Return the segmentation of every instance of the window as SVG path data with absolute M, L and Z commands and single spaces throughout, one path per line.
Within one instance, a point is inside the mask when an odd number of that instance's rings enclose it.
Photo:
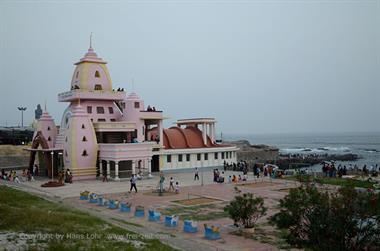
M 190 161 L 190 154 L 186 154 L 186 161 Z
M 221 159 L 224 159 L 224 152 L 222 152 L 221 155 Z
M 65 138 L 65 142 L 69 141 L 68 140 L 66 136 Z
M 171 161 L 171 155 L 167 155 L 167 163 L 170 163 Z
M 200 161 L 201 159 L 201 154 L 197 154 L 197 161 Z
M 49 141 L 51 141 L 51 137 L 49 135 L 48 140 Z
M 204 156 L 204 160 L 208 160 L 208 153 L 205 153 Z
M 87 113 L 90 114 L 92 113 L 92 106 L 87 106 Z
M 50 131 L 50 127 L 48 125 L 47 130 Z
M 97 113 L 100 114 L 104 114 L 104 107 L 97 107 Z
M 79 75 L 79 71 L 77 71 L 76 73 L 76 77 L 77 79 Z
M 82 141 L 84 142 L 88 141 L 87 140 L 85 136 L 83 136 Z
M 138 102 L 134 102 L 134 107 L 136 108 L 140 108 L 140 103 Z
M 88 156 L 87 152 L 88 151 L 84 150 L 83 149 L 82 156 Z
M 184 155 L 180 154 L 178 156 L 178 161 L 181 162 L 183 161 L 183 156 Z
M 65 153 L 66 158 L 68 155 L 66 150 Z
M 98 119 L 98 122 L 106 122 L 106 119 Z
M 94 90 L 102 90 L 102 86 L 100 84 L 96 84 L 94 87 Z
M 218 152 L 214 153 L 214 159 L 218 159 L 218 153 L 216 153 Z
M 98 78 L 100 78 L 100 74 L 99 71 L 96 71 L 95 73 L 95 77 Z
M 85 129 L 85 125 L 83 123 L 82 125 L 82 129 Z
M 116 119 L 111 118 L 110 121 L 112 122 L 116 122 Z
M 108 107 L 109 114 L 113 114 L 114 112 L 113 107 Z

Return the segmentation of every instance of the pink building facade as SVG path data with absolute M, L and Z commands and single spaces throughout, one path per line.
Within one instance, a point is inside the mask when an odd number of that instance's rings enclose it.
M 45 111 L 42 117 L 38 120 L 31 150 L 30 166 L 31 170 L 36 160 L 36 155 L 45 168 L 45 174 L 49 176 L 57 174 L 57 170 L 68 169 L 72 172 L 74 180 L 93 179 L 104 176 L 114 180 L 118 180 L 129 177 L 133 174 L 138 174 L 150 177 L 153 172 L 187 168 L 218 167 L 222 166 L 224 162 L 236 162 L 236 155 L 237 147 L 228 145 L 217 144 L 215 138 L 215 119 L 211 118 L 186 119 L 177 121 L 177 126 L 166 129 L 163 128 L 164 113 L 150 106 L 145 107 L 143 100 L 134 92 L 127 95 L 123 88 L 114 89 L 108 69 L 104 60 L 98 57 L 94 50 L 90 47 L 85 56 L 76 63 L 71 83 L 68 91 L 58 94 L 58 101 L 69 103 L 63 114 L 60 126 L 56 126 L 52 117 Z

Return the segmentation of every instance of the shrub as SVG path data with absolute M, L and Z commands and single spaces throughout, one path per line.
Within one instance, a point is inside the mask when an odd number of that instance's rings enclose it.
M 259 197 L 253 197 L 253 193 L 245 193 L 242 195 L 237 195 L 223 210 L 228 213 L 233 220 L 234 220 L 235 224 L 240 223 L 246 228 L 252 228 L 256 222 L 260 217 L 264 216 L 267 210 L 264 206 L 264 202 L 263 198 Z
M 339 191 L 334 193 L 320 192 L 317 188 L 309 184 L 298 188 L 291 189 L 289 193 L 284 199 L 280 200 L 281 211 L 273 216 L 271 220 L 280 228 L 288 230 L 287 239 L 290 244 L 294 244 L 300 247 L 305 247 L 315 250 L 374 250 L 380 248 L 380 242 L 378 236 L 380 236 L 380 194 L 360 193 L 351 187 L 342 187 Z

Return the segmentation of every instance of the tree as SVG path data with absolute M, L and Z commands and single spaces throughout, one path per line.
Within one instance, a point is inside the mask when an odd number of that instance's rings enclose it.
M 300 247 L 307 247 L 313 250 L 374 250 L 380 248 L 379 237 L 380 233 L 380 194 L 360 193 L 351 187 L 343 187 L 336 192 L 329 193 L 319 191 L 314 185 L 308 184 L 297 188 L 291 189 L 289 193 L 284 199 L 280 200 L 281 211 L 275 215 L 270 219 L 280 228 L 288 230 L 287 239 L 289 243 L 294 244 Z
M 233 220 L 234 220 L 235 224 L 240 223 L 246 228 L 253 228 L 257 220 L 261 217 L 265 215 L 267 209 L 264 205 L 264 200 L 260 197 L 253 197 L 253 193 L 245 193 L 242 195 L 237 195 L 223 210 L 228 213 Z

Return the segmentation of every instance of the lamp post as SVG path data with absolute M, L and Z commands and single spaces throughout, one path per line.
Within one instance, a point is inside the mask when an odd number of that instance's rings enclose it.
M 21 127 L 23 127 L 23 112 L 28 108 L 26 107 L 18 107 L 18 110 L 21 111 Z
M 54 165 L 53 167 L 54 163 L 54 153 L 55 152 L 51 151 L 51 162 L 52 160 L 51 166 L 52 178 L 52 182 L 54 179 Z

